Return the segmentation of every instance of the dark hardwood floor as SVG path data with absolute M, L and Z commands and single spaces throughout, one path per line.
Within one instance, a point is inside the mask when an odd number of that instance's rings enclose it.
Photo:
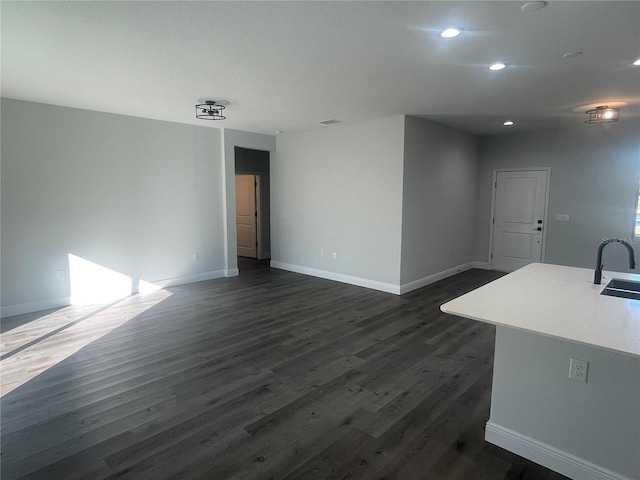
M 564 477 L 484 442 L 484 425 L 489 416 L 494 334 L 493 326 L 441 314 L 438 305 L 500 276 L 492 272 L 473 270 L 401 296 L 262 267 L 241 269 L 240 277 L 203 282 L 130 297 L 105 306 L 73 307 L 5 319 L 2 326 L 1 479 L 322 479 L 459 479 L 558 480 Z

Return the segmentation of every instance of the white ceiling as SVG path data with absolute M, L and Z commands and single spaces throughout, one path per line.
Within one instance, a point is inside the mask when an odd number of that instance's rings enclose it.
M 621 106 L 621 121 L 640 117 L 640 68 L 629 65 L 640 56 L 640 1 L 550 1 L 542 11 L 522 13 L 520 1 L 334 2 L 183 2 L 1 2 L 2 97 L 178 122 L 267 133 L 332 128 L 318 123 L 330 119 L 354 122 L 400 114 L 417 115 L 479 135 L 584 122 L 586 107 L 604 104 Z M 195 103 L 202 98 L 227 99 L 226 121 L 210 122 L 195 119 Z M 464 27 L 465 33 L 454 39 L 439 38 L 439 31 L 451 25 Z M 491 72 L 486 67 L 498 59 L 509 64 L 507 70 Z M 563 53 L 583 51 L 577 58 L 562 59 Z M 501 125 L 507 118 L 517 122 L 512 128 Z

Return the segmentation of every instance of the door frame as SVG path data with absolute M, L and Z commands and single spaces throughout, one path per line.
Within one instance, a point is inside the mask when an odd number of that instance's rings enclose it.
M 253 173 L 256 183 L 255 187 L 256 229 L 256 241 L 257 245 L 256 256 L 257 259 L 263 259 L 263 249 L 262 226 L 262 219 L 261 188 L 262 178 L 260 173 Z
M 227 277 L 237 276 L 239 274 L 237 260 L 235 189 L 236 158 L 235 151 L 236 147 L 263 151 L 271 153 L 276 151 L 276 136 L 242 131 L 226 128 L 220 128 L 220 135 L 222 162 L 223 230 L 224 266 L 223 275 Z
M 496 201 L 497 179 L 498 172 L 515 172 L 538 171 L 544 171 L 547 173 L 545 202 L 543 220 L 542 248 L 541 255 L 541 262 L 544 263 L 546 258 L 547 233 L 549 224 L 548 220 L 550 191 L 551 167 L 536 167 L 524 168 L 501 168 L 493 170 L 492 187 L 492 197 L 490 221 L 490 231 L 488 259 L 488 268 L 493 271 L 493 257 L 494 225 Z

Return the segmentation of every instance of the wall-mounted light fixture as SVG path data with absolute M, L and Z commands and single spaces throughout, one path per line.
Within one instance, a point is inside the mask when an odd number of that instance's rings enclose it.
M 615 108 L 611 108 L 605 105 L 606 106 L 599 106 L 593 109 L 589 110 L 585 112 L 590 118 L 583 123 L 590 124 L 595 124 L 604 123 L 617 122 L 619 118 L 619 114 L 620 110 Z
M 225 106 L 217 103 L 212 100 L 206 100 L 205 103 L 195 105 L 196 111 L 196 118 L 207 120 L 224 120 L 226 117 L 222 115 L 222 110 L 224 110 Z

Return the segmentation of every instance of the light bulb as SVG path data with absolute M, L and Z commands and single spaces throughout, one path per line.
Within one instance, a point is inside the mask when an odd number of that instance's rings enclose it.
M 440 36 L 444 38 L 452 38 L 458 36 L 462 31 L 462 29 L 453 27 L 449 28 L 448 28 L 441 32 Z

